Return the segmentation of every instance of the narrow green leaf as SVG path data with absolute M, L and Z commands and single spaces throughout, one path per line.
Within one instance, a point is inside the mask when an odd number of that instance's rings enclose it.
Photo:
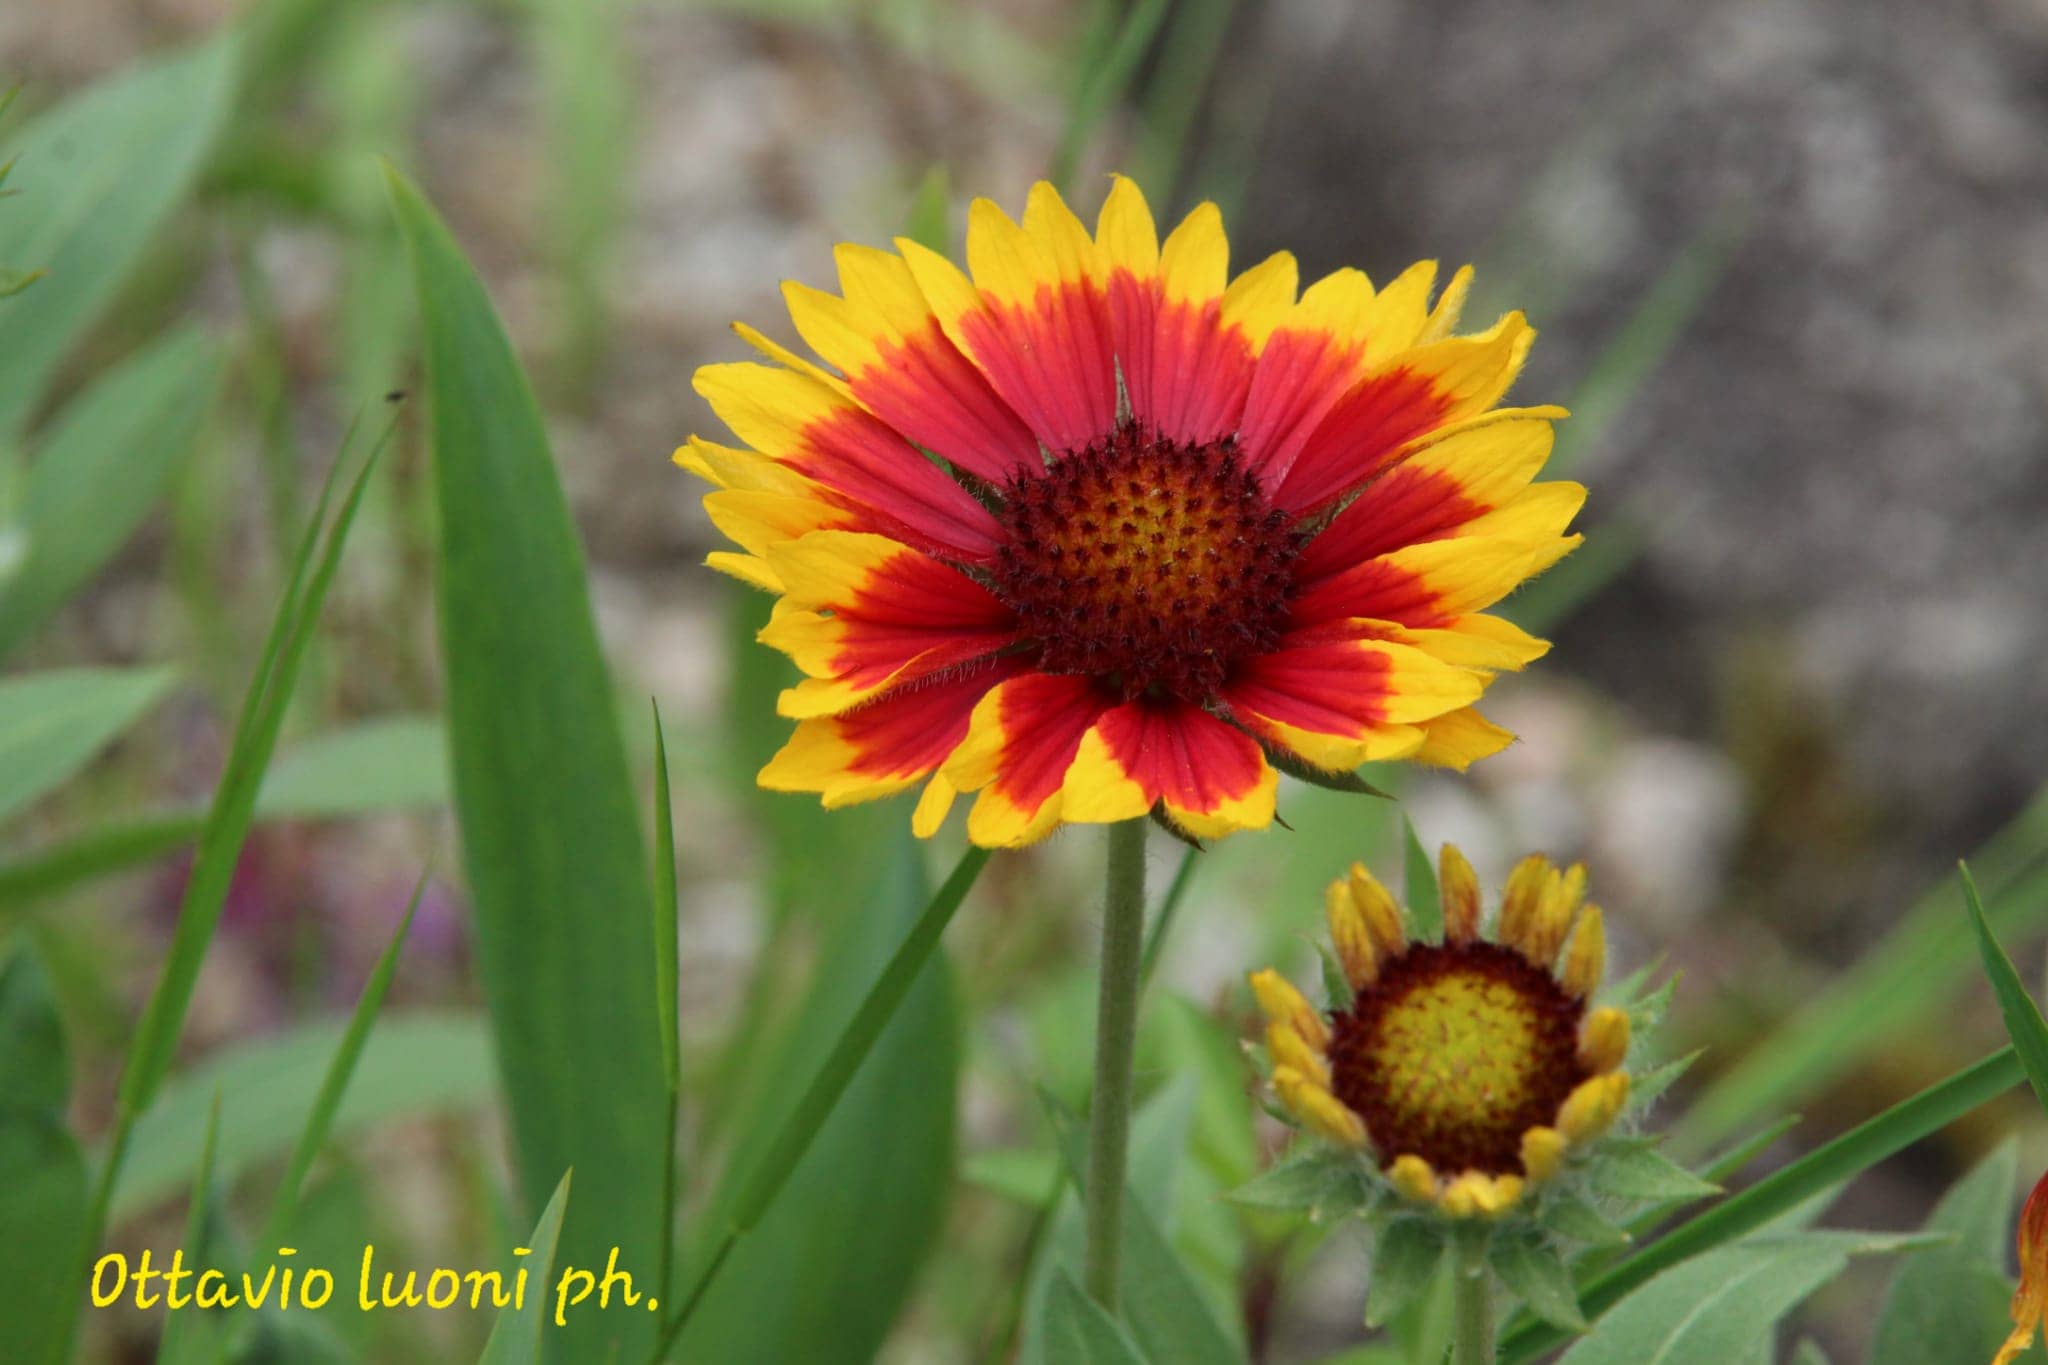
M 203 1146 L 191 1186 L 185 1234 L 179 1245 L 193 1264 L 214 1267 L 224 1264 L 224 1258 L 219 1255 L 221 1212 L 218 1206 L 218 1188 L 215 1177 L 215 1163 L 222 1105 L 217 1090 L 208 1111 Z M 157 1365 L 199 1365 L 224 1358 L 226 1335 L 221 1314 L 188 1307 L 185 1311 L 166 1314 L 166 1324 L 158 1352 Z
M 1200 851 L 1192 846 L 1183 850 L 1181 860 L 1148 931 L 1142 954 L 1140 973 L 1141 986 L 1150 982 L 1174 921 L 1191 885 Z
M 394 975 L 401 950 L 431 874 L 423 870 L 394 933 L 371 972 L 314 1101 L 275 1194 L 258 1245 L 264 1247 L 276 1245 L 288 1234 L 308 1172 L 326 1141 Z
M 1945 879 L 1916 900 L 1903 919 L 1849 969 L 1817 977 L 1806 1006 L 1771 1032 L 1770 1046 L 1758 1048 L 1704 1086 L 1675 1121 L 1674 1146 L 1688 1155 L 1702 1151 L 1761 1118 L 1782 1112 L 1925 1028 L 1981 961 L 1971 936 L 1956 933 L 1953 891 Z M 2016 940 L 2048 923 L 2048 866 L 2038 856 L 2048 845 L 2048 788 L 2042 789 L 2025 809 L 1968 859 L 1985 892 L 1988 918 L 1998 933 Z
M 89 1200 L 84 1157 L 63 1119 L 70 1091 L 70 1065 L 63 1033 L 42 966 L 31 950 L 22 948 L 0 967 L 0 1228 L 7 1231 L 0 1239 L 0 1360 L 38 1362 L 50 1358 L 65 1334 L 79 1292 L 73 1269 L 85 1256 Z
M 259 785 L 273 751 L 301 664 L 367 482 L 383 442 L 366 459 L 323 542 L 319 517 L 310 522 L 256 673 L 243 700 L 227 762 L 201 835 L 164 967 L 132 1041 L 122 1075 L 118 1099 L 120 1114 L 129 1121 L 147 1109 L 171 1063 L 203 958 L 211 942 L 253 816 Z M 323 514 L 333 473 L 319 505 Z
M 97 381 L 65 409 L 28 468 L 20 506 L 21 531 L 26 535 L 26 556 L 0 586 L 0 657 L 13 650 L 95 575 L 127 541 L 169 484 L 190 448 L 209 407 L 222 366 L 218 349 L 194 328 L 161 339 Z
M 447 803 L 448 789 L 445 739 L 438 721 L 425 717 L 396 716 L 371 720 L 299 742 L 275 760 L 264 779 L 255 810 L 256 821 L 332 819 L 377 812 L 439 806 Z M 207 813 L 202 808 L 118 820 L 59 839 L 11 861 L 0 861 L 0 916 L 10 908 L 169 854 L 194 841 L 204 827 Z
M 1404 816 L 1405 902 L 1409 914 L 1411 931 L 1417 937 L 1432 942 L 1441 941 L 1443 934 L 1441 899 L 1434 862 L 1422 845 L 1411 819 Z
M 1488 1259 L 1505 1286 L 1540 1318 L 1564 1330 L 1583 1331 L 1587 1323 L 1578 1306 L 1575 1289 L 1570 1273 L 1558 1255 L 1546 1246 L 1523 1239 L 1499 1239 L 1494 1243 Z
M 1066 1270 L 1056 1268 L 1047 1295 L 1041 1331 L 1049 1359 L 1072 1365 L 1145 1365 L 1146 1357 L 1120 1324 L 1079 1290 Z
M 680 1043 L 678 1017 L 679 913 L 677 866 L 667 751 L 658 705 L 651 703 L 655 750 L 654 844 L 656 855 L 651 906 L 654 947 L 655 1000 L 665 1079 L 668 1091 L 663 1132 L 663 1176 L 656 1220 L 658 1257 L 657 1292 L 661 1298 L 671 1297 L 678 1189 L 678 1133 L 681 1094 Z
M 667 750 L 657 704 L 652 708 L 655 752 L 654 833 L 656 857 L 652 900 L 656 1005 L 665 1078 L 671 1095 L 678 1094 L 681 1085 L 678 1028 L 679 908 L 676 859 Z
M 602 1265 L 615 1244 L 622 1263 L 650 1273 L 656 1259 L 646 1201 L 661 1179 L 664 1084 L 655 1012 L 645 973 L 655 946 L 646 908 L 652 899 L 638 813 L 589 600 L 581 552 L 533 396 L 489 298 L 457 244 L 420 194 L 393 170 L 389 189 L 412 264 L 425 340 L 440 528 L 439 611 L 455 804 L 471 889 L 485 996 L 494 1027 L 523 1191 L 530 1207 L 543 1201 L 565 1168 L 584 1173 L 562 1236 L 566 1262 Z M 631 1357 L 643 1353 L 655 1333 L 651 1315 L 583 1313 L 562 1332 L 564 1350 L 590 1353 L 606 1340 Z
M 1979 1362 L 1991 1359 L 2006 1336 L 2006 1309 L 2012 1289 L 2004 1268 L 2018 1180 L 2017 1148 L 2009 1139 L 1960 1181 L 1942 1198 L 1925 1225 L 1926 1232 L 1953 1236 L 1953 1244 L 1932 1247 L 1900 1260 L 1877 1319 L 1868 1365 L 1923 1365 L 1927 1361 L 1951 1359 Z
M 1753 1232 L 2004 1093 L 2022 1077 L 2022 1068 L 2008 1047 L 1905 1100 L 1706 1211 L 1597 1276 L 1580 1289 L 1580 1306 L 1589 1318 L 1596 1318 L 1620 1299 L 1665 1270 Z M 1538 1324 L 1514 1330 L 1502 1344 L 1502 1360 L 1512 1365 L 1532 1360 L 1561 1343 L 1555 1329 Z
M 0 680 L 0 821 L 8 818 L 70 778 L 162 696 L 173 676 L 168 669 L 125 670 L 85 669 L 52 670 Z
M 1426 1219 L 1402 1218 L 1389 1223 L 1378 1236 L 1373 1257 L 1364 1320 L 1367 1326 L 1377 1328 L 1387 1323 L 1417 1299 L 1432 1283 L 1443 1260 L 1447 1244 L 1438 1227 Z
M 1559 1365 L 1723 1365 L 1750 1357 L 1780 1319 L 1845 1268 L 1853 1253 L 1881 1248 L 1855 1233 L 1808 1233 L 1789 1237 L 1758 1239 L 1716 1250 L 1658 1276 L 1619 1303 L 1561 1358 Z
M 1166 0 L 1136 0 L 1124 21 L 1100 52 L 1084 52 L 1081 61 L 1082 77 L 1068 111 L 1066 122 L 1052 161 L 1050 180 L 1064 192 L 1073 190 L 1071 182 L 1087 142 L 1104 115 L 1120 99 L 1148 50 L 1170 7 Z
M 854 906 L 819 953 L 820 970 L 784 1043 L 760 1057 L 770 1076 L 786 1078 L 737 1121 L 734 1159 L 709 1208 L 696 1220 L 701 1234 L 685 1269 L 698 1310 L 676 1319 L 674 1359 L 685 1361 L 868 1360 L 881 1347 L 938 1233 L 952 1185 L 959 1043 L 950 972 L 937 946 L 944 928 L 988 856 L 971 850 L 929 900 L 919 847 L 903 822 L 888 846 L 887 875 L 871 902 Z
M 931 166 L 920 180 L 905 218 L 905 236 L 943 255 L 951 250 L 952 240 L 949 178 L 943 162 Z
M 1958 864 L 1966 906 L 1979 946 L 1987 977 L 1996 996 L 2007 1032 L 2038 1100 L 2048 1111 L 2048 1024 L 2029 995 L 2015 967 L 1991 929 L 1967 864 Z
M 222 1134 L 218 1159 L 221 1180 L 231 1182 L 261 1163 L 285 1158 L 304 1129 L 304 1117 L 317 1098 L 327 1064 L 341 1045 L 347 1023 L 337 1019 L 298 1026 L 273 1037 L 228 1048 L 178 1073 L 164 1087 L 155 1106 L 135 1124 L 132 1150 L 114 1194 L 110 1212 L 117 1219 L 142 1213 L 171 1196 L 191 1180 L 212 1095 L 218 1090 L 234 1120 Z M 466 1113 L 482 1109 L 495 1097 L 490 1038 L 483 1018 L 469 1013 L 428 1011 L 385 1017 L 369 1035 L 328 1131 L 336 1139 L 361 1133 L 387 1121 Z
M 531 1254 L 531 1260 L 521 1259 L 520 1268 L 528 1272 L 528 1290 L 523 1302 L 501 1308 L 479 1360 L 479 1365 L 534 1365 L 543 1358 L 542 1335 L 552 1297 L 549 1291 L 573 1173 L 566 1169 L 538 1220 L 527 1247 L 513 1249 L 516 1257 L 522 1249 Z M 518 1271 L 507 1271 L 508 1278 Z
M 128 70 L 73 97 L 36 119 L 0 150 L 0 162 L 13 160 L 12 197 L 0 217 L 0 260 L 21 268 L 47 268 L 47 277 L 0 312 L 0 442 L 20 432 L 55 368 L 118 291 L 158 228 L 192 184 L 233 103 L 238 43 L 231 32 L 171 58 Z

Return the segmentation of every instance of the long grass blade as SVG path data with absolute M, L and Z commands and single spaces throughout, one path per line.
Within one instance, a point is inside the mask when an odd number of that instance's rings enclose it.
M 932 897 L 868 991 L 805 1089 L 738 1187 L 716 1250 L 698 1274 L 682 1308 L 669 1324 L 654 1359 L 662 1359 L 687 1326 L 742 1237 L 753 1229 L 777 1198 L 937 948 L 945 930 L 990 857 L 988 849 L 970 848 Z
M 1192 846 L 1184 850 L 1181 861 L 1153 920 L 1143 947 L 1140 972 L 1141 988 L 1151 980 L 1178 912 L 1191 885 L 1199 852 Z
M 533 1365 L 542 1359 L 542 1336 L 549 1296 L 543 1288 L 550 1282 L 574 1171 L 565 1171 L 544 1209 L 526 1247 L 534 1259 L 521 1267 L 531 1275 L 531 1284 L 522 1304 L 501 1310 L 479 1360 L 479 1365 Z
M 277 1246 L 288 1231 L 299 1204 L 306 1176 L 326 1141 L 393 978 L 399 956 L 431 874 L 423 870 L 398 925 L 371 972 L 327 1072 L 276 1191 L 257 1246 Z
M 1047 178 L 1064 193 L 1072 191 L 1072 180 L 1088 141 L 1109 109 L 1124 93 L 1171 6 L 1164 0 L 1138 0 L 1102 51 L 1083 53 L 1082 72 Z
M 1883 1161 L 2008 1091 L 2025 1074 L 2016 1054 L 2008 1046 L 1871 1119 L 1695 1217 L 1598 1276 L 1581 1289 L 1579 1304 L 1588 1320 L 1598 1317 L 1631 1291 L 1668 1268 L 1756 1230 L 1777 1217 Z M 1502 1342 L 1502 1361 L 1509 1365 L 1525 1365 L 1564 1343 L 1567 1334 L 1547 1325 L 1529 1323 Z
M 651 705 L 655 750 L 654 835 L 655 859 L 652 908 L 656 1005 L 664 1071 L 668 1092 L 664 1133 L 662 1189 L 657 1227 L 659 1260 L 656 1280 L 661 1298 L 670 1298 L 675 1237 L 678 1182 L 678 1128 L 681 1090 L 679 1026 L 678 1022 L 679 908 L 677 868 L 667 750 L 658 704 Z
M 1957 932 L 1951 889 L 1944 883 L 1929 889 L 1880 943 L 1862 955 L 1854 967 L 1816 988 L 1806 1006 L 1772 1033 L 1771 1041 L 1705 1085 L 1674 1128 L 1673 1145 L 1682 1152 L 1702 1152 L 1762 1116 L 1791 1109 L 1929 1020 L 1955 994 L 1978 958 L 1969 936 Z M 2048 846 L 2048 789 L 2044 789 L 2024 810 L 1969 858 L 1989 898 L 1986 908 L 1991 925 L 2007 938 L 2024 935 L 2048 922 L 2048 863 L 2039 856 Z

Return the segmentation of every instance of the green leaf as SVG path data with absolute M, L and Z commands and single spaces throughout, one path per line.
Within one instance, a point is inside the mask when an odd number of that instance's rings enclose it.
M 1144 1365 L 1146 1358 L 1121 1325 L 1077 1288 L 1069 1274 L 1063 1269 L 1055 1269 L 1049 1288 L 1040 1330 L 1048 1359 L 1067 1365 Z
M 820 970 L 786 1043 L 762 1061 L 771 1075 L 783 1078 L 738 1125 L 734 1165 L 698 1224 L 702 1232 L 684 1279 L 701 1279 L 723 1246 L 730 1257 L 676 1344 L 672 1358 L 687 1361 L 868 1361 L 887 1335 L 940 1227 L 952 1183 L 959 1027 L 947 964 L 935 951 L 940 932 L 986 860 L 986 851 L 971 851 L 928 903 L 919 849 L 904 823 L 895 836 L 883 885 L 866 911 L 846 917 L 819 957 Z
M 522 1267 L 529 1272 L 529 1287 L 523 1303 L 501 1308 L 479 1360 L 479 1365 L 533 1365 L 542 1359 L 542 1333 L 552 1295 L 548 1292 L 573 1173 L 565 1171 L 541 1214 L 527 1247 L 533 1259 L 521 1261 Z
M 1570 1331 L 1583 1331 L 1587 1322 L 1579 1309 L 1572 1277 L 1559 1255 L 1547 1246 L 1522 1238 L 1497 1239 L 1489 1254 L 1490 1263 L 1504 1285 L 1541 1319 Z
M 1368 1327 L 1383 1326 L 1414 1301 L 1431 1285 L 1448 1245 L 1439 1228 L 1426 1218 L 1401 1218 L 1389 1223 L 1377 1237 L 1370 1274 L 1368 1300 L 1363 1318 Z
M 1411 819 L 1404 817 L 1405 900 L 1410 919 L 1411 932 L 1419 938 L 1432 942 L 1442 941 L 1443 921 L 1440 890 L 1433 861 L 1423 847 Z
M 677 867 L 667 752 L 658 706 L 653 708 L 655 759 L 654 833 L 656 857 L 654 876 L 653 917 L 655 999 L 665 1079 L 671 1096 L 681 1089 L 678 1028 L 679 909 Z
M 1725 1365 L 1753 1354 L 1779 1320 L 1846 1267 L 1851 1255 L 1873 1246 L 1858 1234 L 1810 1233 L 1786 1238 L 1759 1239 L 1711 1252 L 1656 1277 L 1615 1306 L 1561 1360 L 1559 1365 Z
M 271 1038 L 228 1048 L 181 1072 L 165 1085 L 154 1108 L 136 1123 L 131 1150 L 110 1206 L 115 1219 L 143 1213 L 189 1184 L 201 1149 L 206 1115 L 216 1090 L 234 1119 L 223 1132 L 218 1159 L 222 1181 L 231 1182 L 258 1163 L 285 1157 L 303 1131 L 305 1116 L 318 1097 L 324 1071 L 345 1036 L 347 1022 L 338 1019 L 297 1026 Z M 482 1017 L 462 1012 L 415 1012 L 385 1017 L 370 1034 L 355 1065 L 354 1078 L 331 1120 L 330 1137 L 338 1140 L 395 1119 L 458 1114 L 483 1108 L 493 1099 L 495 1075 L 489 1035 Z
M 449 794 L 446 737 L 439 720 L 430 716 L 396 715 L 375 718 L 298 741 L 275 761 L 262 784 L 256 813 L 264 820 L 336 819 L 374 812 L 437 807 L 447 803 Z
M 179 1245 L 194 1265 L 220 1268 L 230 1262 L 223 1253 L 223 1215 L 214 1171 L 221 1112 L 220 1095 L 216 1092 L 208 1117 L 200 1159 L 192 1183 L 185 1234 Z M 202 1311 L 195 1307 L 179 1313 L 168 1313 L 156 1365 L 200 1365 L 225 1358 L 226 1334 L 223 1313 Z
M 422 872 L 397 927 L 372 970 L 328 1068 L 272 1202 L 259 1246 L 280 1244 L 292 1225 L 307 1174 L 325 1143 L 395 973 L 398 957 L 428 883 L 428 873 Z
M 237 42 L 231 32 L 177 56 L 132 69 L 72 97 L 34 121 L 0 151 L 0 162 L 15 161 L 11 188 L 19 193 L 0 215 L 0 261 L 48 269 L 47 277 L 0 312 L 0 443 L 19 433 L 55 368 L 119 290 L 157 229 L 192 184 L 231 107 L 236 83 Z
M 186 329 L 163 338 L 99 380 L 66 408 L 28 468 L 20 509 L 21 530 L 26 536 L 26 557 L 0 585 L 0 657 L 14 649 L 85 584 L 119 551 L 168 485 L 192 443 L 209 406 L 222 368 L 219 350 L 196 330 Z
M 1704 1212 L 1590 1280 L 1580 1292 L 1581 1310 L 1593 1319 L 1658 1274 L 1755 1231 L 2004 1093 L 2022 1077 L 2018 1060 L 2008 1047 L 1898 1104 Z M 1561 1343 L 1561 1333 L 1545 1324 L 1531 1324 L 1510 1332 L 1502 1343 L 1502 1360 L 1510 1365 L 1533 1361 Z
M 52 670 L 0 680 L 0 820 L 5 820 L 72 776 L 161 697 L 173 677 L 168 669 L 129 670 L 79 669 Z
M 1242 1365 L 1243 1352 L 1220 1322 L 1189 1268 L 1182 1262 L 1148 1203 L 1135 1188 L 1125 1202 L 1123 1259 L 1119 1289 L 1122 1318 L 1145 1353 L 1153 1359 L 1187 1365 Z M 1085 1139 L 1079 1119 L 1052 1097 L 1041 1090 L 1074 1190 L 1085 1195 Z M 1033 1358 L 1059 1365 L 1057 1356 L 1041 1351 Z
M 1993 933 L 1966 864 L 1958 864 L 1966 906 L 1980 948 L 1986 975 L 1997 999 L 2005 1027 L 2040 1104 L 2048 1111 L 2048 1024 L 2029 995 L 2012 962 Z
M 1175 874 L 1147 931 L 1141 959 L 1140 977 L 1141 989 L 1151 981 L 1169 932 L 1192 882 L 1201 851 L 1191 846 L 1184 849 Z
M 1607 1143 L 1586 1166 L 1593 1185 L 1602 1192 L 1623 1199 L 1660 1202 L 1703 1198 L 1720 1192 L 1719 1187 L 1701 1179 L 1675 1163 L 1654 1148 L 1630 1141 Z
M 0 1228 L 8 1231 L 0 1240 L 0 1360 L 33 1362 L 47 1359 L 65 1335 L 78 1292 L 74 1272 L 85 1256 L 89 1202 L 84 1155 L 63 1121 L 70 1087 L 69 1064 L 63 1033 L 41 964 L 30 950 L 16 951 L 0 971 Z
M 1981 1362 L 1992 1358 L 2007 1333 L 2006 1309 L 2011 1290 L 2004 1268 L 2018 1176 L 2016 1147 L 2009 1139 L 1958 1183 L 1942 1198 L 1925 1225 L 1926 1232 L 1951 1235 L 1954 1243 L 1929 1248 L 1903 1259 L 1894 1273 L 1877 1320 L 1868 1365 L 1918 1365 L 1943 1358 Z
M 661 1179 L 665 1086 L 647 965 L 654 948 L 647 910 L 651 897 L 637 809 L 589 602 L 582 555 L 533 397 L 490 300 L 453 238 L 418 192 L 391 171 L 391 195 L 412 264 L 425 338 L 440 526 L 440 616 L 455 804 L 474 905 L 480 966 L 509 1108 L 521 1188 L 531 1205 L 542 1203 L 565 1168 L 583 1172 L 576 1207 L 563 1232 L 563 1257 L 571 1265 L 602 1265 L 615 1244 L 622 1263 L 651 1269 L 657 1261 L 646 1201 Z M 653 1317 L 615 1313 L 574 1317 L 561 1335 L 572 1354 L 611 1340 L 629 1358 L 652 1343 Z

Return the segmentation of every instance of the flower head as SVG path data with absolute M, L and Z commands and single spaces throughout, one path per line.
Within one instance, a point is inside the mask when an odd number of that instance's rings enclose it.
M 1351 998 L 1326 1015 L 1270 968 L 1251 978 L 1266 1024 L 1274 1092 L 1305 1129 L 1368 1158 L 1380 1182 L 1404 1203 L 1461 1218 L 1500 1218 L 1607 1132 L 1629 1096 L 1630 1076 L 1622 1068 L 1631 1036 L 1630 1016 L 1619 1008 L 1589 1006 L 1604 968 L 1604 923 L 1598 907 L 1584 904 L 1584 869 L 1560 870 L 1538 854 L 1522 861 L 1508 882 L 1493 935 L 1482 934 L 1476 878 L 1456 847 L 1444 846 L 1440 871 L 1445 933 L 1441 943 L 1413 939 L 1392 896 L 1360 865 L 1329 886 L 1325 905 L 1335 956 Z
M 1219 211 L 1202 204 L 1162 241 L 1137 187 L 1115 179 L 1092 236 L 1047 183 L 1033 187 L 1020 224 L 983 199 L 970 210 L 965 271 L 916 242 L 837 248 L 840 293 L 786 285 L 794 325 L 825 366 L 739 328 L 773 363 L 706 365 L 695 386 L 749 449 L 691 439 L 676 461 L 716 485 L 706 508 L 739 549 L 712 554 L 709 563 L 781 596 L 761 639 L 789 654 L 807 677 L 779 699 L 796 732 L 760 776 L 769 788 L 818 792 L 829 807 L 925 785 L 913 825 L 930 834 L 960 791 L 978 792 L 968 833 L 980 845 L 1023 845 L 1064 824 L 1156 815 L 1185 836 L 1214 837 L 1271 822 L 1277 770 L 1341 775 L 1367 761 L 1407 759 L 1464 767 L 1512 738 L 1471 709 L 1495 671 L 1523 667 L 1548 646 L 1483 611 L 1578 543 L 1564 531 L 1584 497 L 1577 484 L 1531 482 L 1550 451 L 1556 408 L 1497 409 L 1535 335 L 1518 312 L 1475 335 L 1453 334 L 1471 274 L 1461 269 L 1434 301 L 1435 264 L 1416 265 L 1377 290 L 1356 270 L 1341 270 L 1298 292 L 1295 261 L 1283 252 L 1231 278 Z
M 2048 1316 L 2048 1175 L 2044 1175 L 2033 1189 L 2022 1210 L 2016 1237 L 2020 1272 L 2019 1284 L 2011 1302 L 2010 1310 L 2015 1326 L 1991 1365 L 2007 1365 L 2018 1358 L 2032 1343 L 2037 1330 Z

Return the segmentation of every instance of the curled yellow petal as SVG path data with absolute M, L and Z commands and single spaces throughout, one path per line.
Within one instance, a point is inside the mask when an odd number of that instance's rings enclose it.
M 1629 1078 L 1625 1072 L 1613 1072 L 1587 1080 L 1573 1090 L 1560 1108 L 1556 1126 L 1571 1144 L 1582 1144 L 1600 1135 L 1615 1121 L 1628 1094 Z
M 1604 1007 L 1591 1011 L 1581 1026 L 1577 1057 L 1587 1069 L 1598 1075 L 1614 1072 L 1625 1058 L 1631 1037 L 1631 1027 L 1627 1014 L 1617 1008 Z
M 1553 872 L 1549 860 L 1540 854 L 1530 854 L 1523 858 L 1510 873 L 1502 893 L 1498 936 L 1501 942 L 1529 956 L 1538 914 L 1542 905 L 1544 885 Z
M 1347 880 L 1340 878 L 1329 883 L 1325 897 L 1327 922 L 1333 945 L 1348 981 L 1355 991 L 1362 991 L 1377 981 L 1380 956 Z
M 1418 1155 L 1405 1154 L 1396 1158 L 1386 1169 L 1388 1179 L 1402 1196 L 1416 1203 L 1433 1204 L 1437 1202 L 1441 1192 L 1437 1176 L 1429 1163 Z
M 1439 887 L 1446 938 L 1452 944 L 1470 943 L 1478 937 L 1481 912 L 1479 882 L 1470 863 L 1455 845 L 1446 842 L 1440 849 L 1439 870 Z
M 1520 1155 L 1525 1177 L 1533 1184 L 1550 1179 L 1561 1169 L 1568 1144 L 1563 1134 L 1554 1127 L 1538 1126 L 1525 1131 L 1521 1143 Z
M 1522 1178 L 1511 1175 L 1494 1176 L 1477 1171 L 1464 1173 L 1450 1180 L 1444 1190 L 1441 1203 L 1446 1213 L 1458 1218 L 1481 1217 L 1496 1217 L 1512 1208 L 1519 1199 L 1524 1186 Z
M 1581 999 L 1589 997 L 1598 986 L 1604 973 L 1606 949 L 1603 913 L 1597 905 L 1587 905 L 1581 915 L 1568 943 L 1560 979 L 1567 991 Z
M 1407 947 L 1407 935 L 1400 910 L 1390 893 L 1361 863 L 1353 863 L 1348 878 L 1351 895 L 1374 946 L 1384 958 L 1399 956 Z
M 1327 1061 L 1321 1050 L 1311 1045 L 1292 1022 L 1270 1022 L 1267 1031 L 1268 1050 L 1275 1067 L 1289 1067 L 1326 1089 L 1330 1084 L 1330 1075 Z
M 1319 1050 L 1327 1048 L 1329 1037 L 1327 1024 L 1322 1016 L 1290 982 L 1268 967 L 1252 975 L 1250 983 L 1262 1011 L 1270 1022 L 1292 1024 L 1306 1041 Z
M 1362 1120 L 1312 1077 L 1287 1066 L 1278 1066 L 1273 1073 L 1273 1086 L 1285 1105 L 1313 1131 L 1331 1141 L 1350 1147 L 1363 1147 L 1368 1139 Z

